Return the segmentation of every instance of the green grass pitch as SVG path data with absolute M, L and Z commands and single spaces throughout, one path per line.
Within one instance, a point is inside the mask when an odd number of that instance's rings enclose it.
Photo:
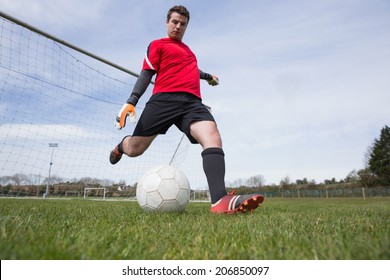
M 312 199 L 266 199 L 263 205 L 253 213 L 232 215 L 214 215 L 209 212 L 210 203 L 191 202 L 185 212 L 161 214 L 143 212 L 136 202 L 122 201 L 99 201 L 72 199 L 68 200 L 40 199 L 7 199 L 0 199 L 0 256 L 1 260 L 25 259 L 49 260 L 53 259 L 124 260 L 140 259 L 175 260 L 203 260 L 207 259 L 222 260 L 262 259 L 271 260 L 303 260 L 324 259 L 328 260 L 359 259 L 369 260 L 390 259 L 390 198 L 371 198 L 367 200 L 352 198 Z

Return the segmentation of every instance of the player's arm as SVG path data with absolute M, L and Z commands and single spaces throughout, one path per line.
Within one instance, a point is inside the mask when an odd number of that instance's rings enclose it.
M 126 124 L 126 119 L 130 114 L 130 118 L 135 117 L 135 107 L 141 97 L 144 93 L 151 82 L 152 78 L 156 71 L 150 70 L 142 70 L 134 86 L 132 93 L 125 104 L 123 105 L 118 114 L 115 121 L 115 127 L 118 129 L 122 129 Z
M 202 79 L 206 80 L 209 84 L 210 85 L 214 86 L 219 85 L 219 81 L 218 77 L 217 77 L 214 75 L 209 74 L 199 69 L 200 75 L 200 79 Z
M 131 104 L 135 107 L 138 102 L 138 101 L 144 93 L 151 82 L 152 78 L 156 71 L 152 70 L 142 70 L 134 86 L 132 93 L 128 99 L 126 103 Z

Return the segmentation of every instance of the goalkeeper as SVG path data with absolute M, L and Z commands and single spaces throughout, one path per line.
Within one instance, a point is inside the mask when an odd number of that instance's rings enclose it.
M 116 128 L 121 129 L 125 126 L 127 116 L 133 117 L 135 113 L 135 106 L 151 82 L 152 77 L 156 74 L 155 85 L 151 97 L 147 103 L 140 117 L 132 135 L 126 136 L 110 153 L 110 164 L 116 164 L 124 154 L 130 157 L 136 157 L 143 154 L 158 134 L 165 134 L 172 125 L 176 125 L 187 136 L 191 143 L 195 144 L 199 143 L 202 147 L 203 168 L 207 179 L 211 198 L 211 213 L 228 213 L 252 211 L 260 205 L 264 198 L 261 194 L 247 195 L 234 195 L 234 192 L 227 194 L 224 181 L 225 171 L 225 163 L 221 137 L 214 119 L 207 107 L 201 102 L 200 79 L 206 80 L 210 85 L 215 86 L 220 83 L 217 77 L 199 70 L 195 56 L 188 46 L 182 42 L 190 17 L 188 10 L 182 6 L 175 6 L 168 11 L 166 23 L 167 31 L 167 38 L 158 39 L 151 42 L 147 49 L 141 73 L 135 84 L 130 97 L 122 107 L 116 119 Z

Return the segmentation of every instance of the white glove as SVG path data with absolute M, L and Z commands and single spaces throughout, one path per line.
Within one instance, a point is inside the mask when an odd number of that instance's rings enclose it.
M 121 129 L 126 126 L 126 119 L 129 115 L 130 116 L 130 120 L 131 122 L 135 122 L 135 114 L 136 114 L 135 110 L 134 105 L 127 103 L 125 103 L 120 110 L 118 114 L 114 123 L 116 128 L 120 130 Z

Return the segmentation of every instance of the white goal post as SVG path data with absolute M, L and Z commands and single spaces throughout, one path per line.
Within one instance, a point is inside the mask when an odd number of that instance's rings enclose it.
M 84 199 L 86 199 L 88 195 L 88 192 L 91 190 L 103 190 L 103 199 L 105 199 L 106 195 L 106 188 L 93 188 L 88 187 L 84 189 Z

